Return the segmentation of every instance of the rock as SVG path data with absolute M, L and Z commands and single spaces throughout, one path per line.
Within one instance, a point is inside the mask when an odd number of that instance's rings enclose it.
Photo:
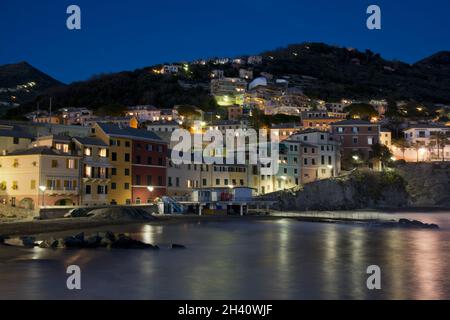
M 173 249 L 186 249 L 186 246 L 179 244 L 172 244 L 171 247 Z
M 9 237 L 0 235 L 0 244 L 4 244 L 5 240 L 9 239 Z
M 42 241 L 39 245 L 40 248 L 57 248 L 59 243 L 58 240 L 53 239 L 50 239 Z
M 29 247 L 33 247 L 36 246 L 36 242 L 35 244 L 36 239 L 35 237 L 27 236 L 23 236 L 20 238 L 23 244 L 23 246 Z
M 127 235 L 123 234 L 119 234 L 116 240 L 111 243 L 109 247 L 111 248 L 130 249 L 158 249 L 158 247 L 153 245 L 142 242 L 131 238 Z
M 70 236 L 62 239 L 63 243 L 64 243 L 64 247 L 69 248 L 83 248 L 85 244 L 84 239 L 74 236 Z
M 85 245 L 90 248 L 95 248 L 101 246 L 102 246 L 102 237 L 101 237 L 97 235 L 93 235 L 93 236 L 88 237 L 86 241 Z

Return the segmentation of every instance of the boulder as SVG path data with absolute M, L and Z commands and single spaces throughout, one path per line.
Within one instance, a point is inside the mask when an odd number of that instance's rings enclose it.
M 186 246 L 179 244 L 172 244 L 171 247 L 173 249 L 186 249 Z
M 40 248 L 57 248 L 59 243 L 58 240 L 53 239 L 50 239 L 42 241 L 39 245 Z
M 19 239 L 22 241 L 23 246 L 29 247 L 33 247 L 36 246 L 36 242 L 35 244 L 36 239 L 35 237 L 29 236 L 23 236 Z

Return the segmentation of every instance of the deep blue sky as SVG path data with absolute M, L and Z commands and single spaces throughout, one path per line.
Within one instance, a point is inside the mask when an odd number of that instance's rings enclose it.
M 289 0 L 221 0 L 128 0 L 124 1 L 90 0 L 44 0 L 34 1 L 0 0 L 0 64 L 12 63 L 24 60 L 63 82 L 87 79 L 94 74 L 134 69 L 159 63 L 217 56 L 233 56 L 241 54 L 252 54 L 293 43 L 316 41 L 364 49 L 369 48 L 387 58 L 413 62 L 441 50 L 450 50 L 450 0 L 444 0 Z M 371 4 L 378 4 L 382 10 L 382 31 L 369 31 L 366 27 L 366 7 Z M 66 7 L 71 4 L 80 5 L 82 13 L 82 31 L 69 31 L 66 27 Z

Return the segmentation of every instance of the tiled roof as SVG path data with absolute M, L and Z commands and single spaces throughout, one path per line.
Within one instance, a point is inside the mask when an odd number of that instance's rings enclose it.
M 377 125 L 376 123 L 372 123 L 368 121 L 351 119 L 349 120 L 344 120 L 330 124 L 333 126 L 344 125 Z
M 158 142 L 164 142 L 159 136 L 152 132 L 147 130 L 141 129 L 137 129 L 129 127 L 121 127 L 117 125 L 113 124 L 101 123 L 97 123 L 100 128 L 108 135 L 115 137 L 123 138 L 147 140 Z
M 102 146 L 107 147 L 108 145 L 100 139 L 92 137 L 75 137 L 74 140 L 75 140 L 81 144 L 84 145 L 98 146 Z
M 49 147 L 45 146 L 40 146 L 38 147 L 37 147 L 15 151 L 7 154 L 7 156 L 32 155 L 47 155 L 58 156 L 65 155 Z

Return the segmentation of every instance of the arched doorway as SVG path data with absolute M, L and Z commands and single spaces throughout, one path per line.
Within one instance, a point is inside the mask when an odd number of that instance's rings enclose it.
M 20 201 L 18 206 L 21 208 L 26 209 L 34 209 L 34 203 L 33 199 L 29 198 L 24 198 L 21 200 Z
M 61 200 L 57 200 L 55 203 L 56 206 L 69 206 L 73 204 L 73 203 L 71 199 L 59 199 Z

